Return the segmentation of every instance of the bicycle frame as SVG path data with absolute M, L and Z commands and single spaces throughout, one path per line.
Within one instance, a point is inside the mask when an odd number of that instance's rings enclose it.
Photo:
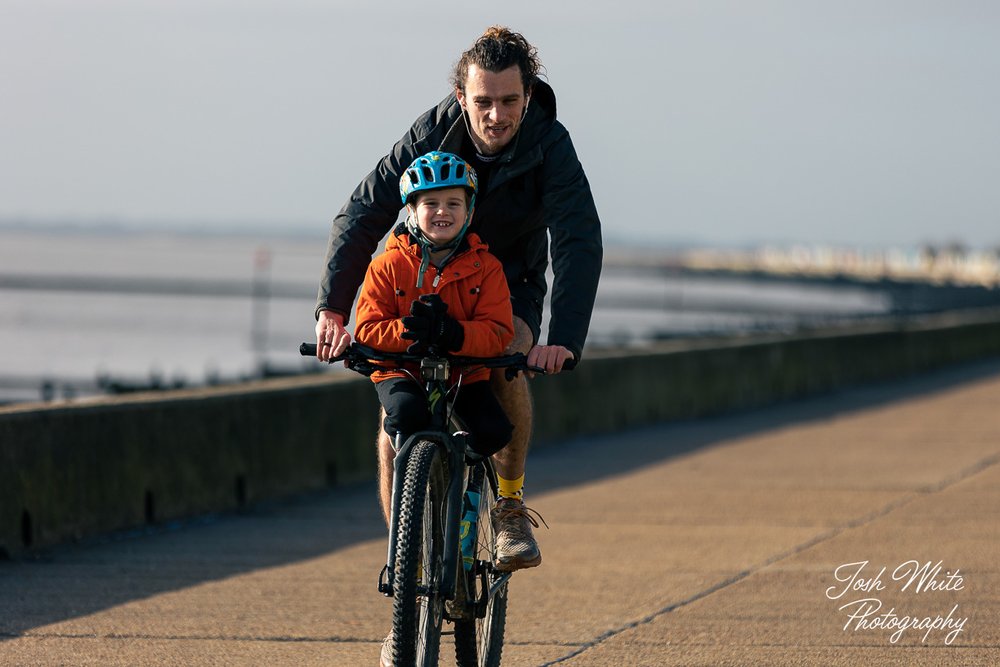
M 394 456 L 386 565 L 379 574 L 378 591 L 394 600 L 394 651 L 401 651 L 405 662 L 413 660 L 413 629 L 408 623 L 416 620 L 416 654 L 420 660 L 437 661 L 442 619 L 455 623 L 456 655 L 459 665 L 499 664 L 507 606 L 506 585 L 512 574 L 495 569 L 492 551 L 479 541 L 485 529 L 492 530 L 488 519 L 491 502 L 483 498 L 498 496 L 497 479 L 490 457 L 480 457 L 469 449 L 464 428 L 452 412 L 455 392 L 461 391 L 461 380 L 449 388 L 451 367 L 505 368 L 508 381 L 521 371 L 543 374 L 545 370 L 528 364 L 524 354 L 485 358 L 382 352 L 355 343 L 329 362 L 345 361 L 348 368 L 369 376 L 383 363 L 420 363 L 420 379 L 404 367 L 400 367 L 424 388 L 431 417 L 429 427 L 417 433 L 397 436 L 393 444 Z M 428 500 L 439 514 L 433 515 L 434 532 L 432 561 L 421 563 L 421 552 L 414 552 L 414 539 L 420 540 L 421 523 L 429 516 L 415 518 L 411 510 L 415 506 L 426 512 Z M 464 520 L 466 491 L 470 499 L 479 497 L 479 509 Z M 316 355 L 316 345 L 303 342 L 299 353 L 308 356 Z M 414 611 L 411 603 L 425 597 L 423 608 Z M 421 569 L 431 567 L 435 573 L 422 580 Z M 413 486 L 427 483 L 428 490 Z M 465 525 L 469 525 L 469 532 L 462 536 Z M 431 442 L 436 451 L 424 445 Z

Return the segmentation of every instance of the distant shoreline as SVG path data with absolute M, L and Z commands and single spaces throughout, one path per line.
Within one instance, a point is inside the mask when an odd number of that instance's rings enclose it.
M 75 222 L 0 220 L 0 232 L 28 233 L 42 235 L 56 235 L 75 234 L 92 237 L 109 236 L 160 236 L 164 235 L 199 238 L 261 238 L 295 240 L 313 240 L 325 243 L 329 232 L 329 223 L 320 223 L 315 230 L 306 225 L 297 225 L 283 228 L 278 225 L 257 227 L 236 224 L 170 223 L 153 223 L 146 225 L 137 223 L 101 222 Z

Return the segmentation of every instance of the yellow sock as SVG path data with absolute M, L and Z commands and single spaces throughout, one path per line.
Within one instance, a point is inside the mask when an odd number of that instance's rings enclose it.
M 508 480 L 498 475 L 499 493 L 500 497 L 521 500 L 523 495 L 524 474 L 515 480 Z

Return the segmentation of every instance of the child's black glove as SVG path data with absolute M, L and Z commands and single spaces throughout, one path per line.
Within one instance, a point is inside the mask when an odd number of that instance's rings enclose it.
M 410 315 L 402 318 L 403 325 L 406 330 L 401 334 L 401 338 L 413 341 L 407 348 L 407 352 L 411 354 L 425 354 L 431 342 L 431 332 L 436 326 L 437 315 L 432 307 L 418 300 L 413 300 L 410 309 Z
M 406 330 L 402 335 L 403 339 L 415 341 L 406 349 L 410 354 L 426 354 L 432 346 L 447 351 L 458 351 L 464 342 L 464 329 L 461 324 L 447 313 L 447 304 L 436 294 L 426 294 L 411 302 L 410 315 L 401 319 Z

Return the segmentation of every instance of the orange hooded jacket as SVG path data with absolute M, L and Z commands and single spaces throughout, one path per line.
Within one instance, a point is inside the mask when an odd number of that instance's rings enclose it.
M 463 347 L 453 353 L 460 356 L 481 357 L 499 356 L 513 339 L 513 327 L 510 291 L 501 265 L 475 233 L 468 233 L 460 250 L 441 268 L 432 265 L 428 268 L 421 288 L 416 287 L 422 250 L 401 224 L 388 238 L 385 251 L 370 263 L 357 301 L 355 337 L 359 343 L 387 352 L 405 352 L 412 341 L 401 338 L 404 328 L 402 318 L 409 315 L 411 303 L 422 294 L 437 293 L 448 306 L 448 314 L 460 322 L 464 330 Z M 490 370 L 481 368 L 464 370 L 464 383 L 488 379 Z M 393 377 L 406 377 L 403 372 L 386 370 L 372 374 L 372 381 L 377 382 Z

